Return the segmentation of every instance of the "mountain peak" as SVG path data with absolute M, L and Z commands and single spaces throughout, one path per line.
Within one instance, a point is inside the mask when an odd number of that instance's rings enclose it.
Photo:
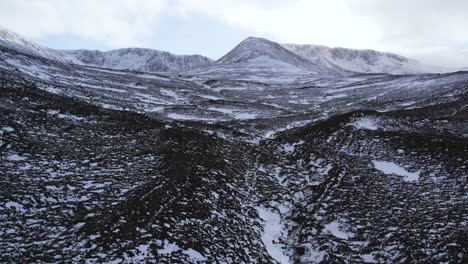
M 271 70 L 283 70 L 288 72 L 295 71 L 316 73 L 329 72 L 329 69 L 321 69 L 306 59 L 297 55 L 281 46 L 280 44 L 264 38 L 254 37 L 248 37 L 237 45 L 237 46 L 221 58 L 214 63 L 219 64 L 229 65 L 237 67 L 253 68 Z
M 240 44 L 245 43 L 262 42 L 273 42 L 265 38 L 252 36 L 250 36 L 248 37 L 241 42 Z
M 273 46 L 277 48 L 283 48 L 282 45 L 282 44 L 275 42 L 266 38 L 262 37 L 249 36 L 237 45 L 240 46 L 258 47 L 267 46 Z

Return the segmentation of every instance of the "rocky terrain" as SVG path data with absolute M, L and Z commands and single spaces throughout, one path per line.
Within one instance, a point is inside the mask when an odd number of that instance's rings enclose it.
M 204 66 L 168 72 L 115 69 L 75 64 L 5 45 L 0 50 L 0 262 L 25 263 L 35 262 L 50 263 L 140 263 L 145 262 L 168 263 L 466 263 L 468 259 L 468 111 L 467 106 L 468 72 L 436 74 L 394 75 L 383 73 L 361 73 L 341 68 L 332 69 L 299 56 L 268 40 L 250 37 L 219 60 Z

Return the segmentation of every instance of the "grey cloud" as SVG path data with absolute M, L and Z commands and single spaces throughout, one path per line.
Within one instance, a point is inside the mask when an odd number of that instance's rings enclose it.
M 405 54 L 433 64 L 440 64 L 444 66 L 459 67 L 468 66 L 468 34 L 466 34 L 466 29 L 468 25 L 468 1 L 464 0 L 394 0 L 390 1 L 386 0 L 353 0 L 348 3 L 351 10 L 373 23 L 379 28 L 380 36 L 377 43 L 386 49 L 400 51 Z

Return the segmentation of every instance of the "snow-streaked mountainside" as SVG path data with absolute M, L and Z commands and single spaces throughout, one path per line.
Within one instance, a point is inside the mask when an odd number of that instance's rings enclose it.
M 57 50 L 45 47 L 20 35 L 0 27 L 0 45 L 6 47 L 12 48 L 29 54 L 63 62 L 71 62 L 77 64 L 93 66 L 116 69 L 122 69 L 144 71 L 174 71 L 202 66 L 209 64 L 214 60 L 200 55 L 175 55 L 168 52 L 141 48 L 127 48 L 108 51 L 105 52 L 96 50 Z
M 212 59 L 199 55 L 175 55 L 168 52 L 141 48 L 125 48 L 105 52 L 94 50 L 64 50 L 62 51 L 67 59 L 75 63 L 114 69 L 124 69 L 144 71 L 172 71 L 203 66 L 212 63 Z
M 216 65 L 230 66 L 234 67 L 259 68 L 264 68 L 277 70 L 297 72 L 298 71 L 305 71 L 313 73 L 323 73 L 338 72 L 338 70 L 321 67 L 323 65 L 318 65 L 282 47 L 280 44 L 263 38 L 249 37 L 236 46 L 236 47 L 215 62 Z
M 369 73 L 411 74 L 429 72 L 440 72 L 445 70 L 440 68 L 424 65 L 415 60 L 394 54 L 374 51 L 369 49 L 361 50 L 342 48 L 332 48 L 320 45 L 300 44 L 282 44 L 283 47 L 302 57 L 307 59 L 315 64 L 336 69 L 343 69 L 356 72 Z

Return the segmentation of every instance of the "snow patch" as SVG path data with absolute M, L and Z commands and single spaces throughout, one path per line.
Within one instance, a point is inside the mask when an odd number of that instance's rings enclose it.
M 15 130 L 11 127 L 7 126 L 8 127 L 4 127 L 0 130 L 2 130 L 6 132 L 12 132 Z
M 206 259 L 202 254 L 197 251 L 194 250 L 190 248 L 186 250 L 181 251 L 184 253 L 184 254 L 189 256 L 192 260 L 201 261 L 206 261 Z
M 209 107 L 208 110 L 219 112 L 230 116 L 236 119 L 242 120 L 253 119 L 257 117 L 258 115 L 254 113 L 252 113 L 242 112 L 241 110 L 228 108 Z
M 100 89 L 102 90 L 115 92 L 120 93 L 127 93 L 127 91 L 125 90 L 114 88 L 109 87 L 105 87 L 90 85 L 86 85 L 88 86 L 96 89 Z
M 22 161 L 28 159 L 25 157 L 20 156 L 17 154 L 12 154 L 6 157 L 6 159 L 10 161 Z
M 364 254 L 360 256 L 362 260 L 366 263 L 378 263 L 376 259 L 375 259 L 373 255 L 369 254 Z
M 164 107 L 160 106 L 152 106 L 154 107 L 150 107 L 144 108 L 145 111 L 150 112 L 159 112 L 165 109 Z
M 215 96 L 209 95 L 197 95 L 200 97 L 211 100 L 219 100 L 223 99 L 223 98 Z
M 194 116 L 181 114 L 175 113 L 171 113 L 167 115 L 168 118 L 180 120 L 190 120 L 207 121 L 215 121 L 218 119 L 207 118 Z
M 213 88 L 211 89 L 217 92 L 219 92 L 223 90 L 227 90 L 238 91 L 247 90 L 247 87 L 216 87 L 218 88 Z
M 375 168 L 385 174 L 395 174 L 399 176 L 402 176 L 404 181 L 411 182 L 416 181 L 418 180 L 420 175 L 420 171 L 413 172 L 413 173 L 409 172 L 402 167 L 393 162 L 383 161 L 372 160 L 372 162 Z
M 234 117 L 237 119 L 244 120 L 251 119 L 255 119 L 258 115 L 259 114 L 251 113 L 242 112 L 240 113 L 234 113 Z
M 160 254 L 164 254 L 164 255 L 168 254 L 172 254 L 174 252 L 179 251 L 182 249 L 174 243 L 171 243 L 166 240 L 165 239 L 163 249 L 156 251 Z M 182 253 L 188 256 L 193 260 L 198 261 L 206 261 L 206 257 L 205 257 L 200 253 L 197 251 L 193 249 L 190 248 L 186 250 L 182 250 Z
M 23 212 L 27 211 L 25 210 L 23 205 L 19 203 L 11 201 L 4 204 L 5 207 L 10 209 L 14 209 L 19 212 Z
M 132 260 L 137 261 L 142 261 L 148 258 L 149 255 L 150 257 L 150 245 L 146 244 L 147 245 L 140 245 L 136 248 L 137 250 L 137 252 L 133 252 L 136 254 L 132 257 Z
M 264 245 L 266 249 L 270 256 L 280 263 L 289 263 L 290 261 L 289 257 L 284 254 L 281 244 L 277 243 L 282 236 L 282 234 L 284 227 L 281 222 L 281 218 L 279 213 L 274 212 L 263 207 L 258 207 L 256 208 L 260 218 L 264 221 L 263 229 L 263 233 L 261 238 Z
M 173 91 L 165 89 L 161 89 L 160 91 L 163 95 L 174 98 L 177 101 L 185 101 L 185 98 L 181 97 L 176 93 Z
M 158 253 L 161 254 L 171 254 L 173 252 L 180 250 L 180 248 L 174 243 L 170 243 L 166 240 L 165 239 L 163 249 L 158 250 Z
M 208 110 L 219 112 L 226 114 L 232 114 L 234 113 L 234 109 L 224 108 L 209 107 Z
M 283 144 L 280 148 L 280 150 L 288 154 L 292 154 L 295 150 L 295 148 L 296 146 L 304 144 L 305 142 L 301 140 L 301 141 L 294 143 L 290 144 L 290 143 Z
M 373 130 L 377 130 L 378 129 L 378 125 L 375 119 L 370 118 L 366 117 L 367 118 L 362 118 L 354 121 L 354 122 L 350 124 L 357 129 Z
M 348 239 L 354 236 L 352 233 L 348 233 L 343 231 L 340 223 L 341 222 L 335 221 L 332 222 L 324 226 L 324 230 L 328 231 L 330 233 L 334 236 L 341 239 Z
M 320 263 L 324 258 L 326 254 L 326 252 L 318 249 L 320 247 L 317 245 L 305 245 L 306 249 L 307 247 L 306 254 L 302 256 L 301 257 L 301 261 L 302 259 L 303 263 Z
M 57 116 L 58 118 L 71 120 L 74 121 L 80 121 L 85 120 L 85 118 L 70 114 L 61 114 L 60 111 L 56 110 L 51 110 L 51 109 L 47 111 L 47 114 Z

